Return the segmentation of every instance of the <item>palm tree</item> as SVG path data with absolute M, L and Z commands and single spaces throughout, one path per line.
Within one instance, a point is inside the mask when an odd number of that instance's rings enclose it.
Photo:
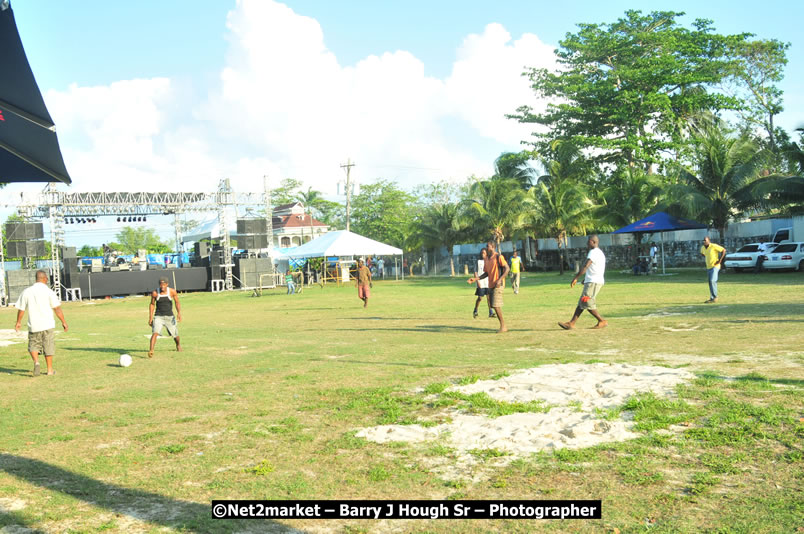
M 646 173 L 642 169 L 635 167 L 627 167 L 614 173 L 597 199 L 601 204 L 595 209 L 595 215 L 603 229 L 609 230 L 619 228 L 635 222 L 655 211 L 664 194 L 664 189 L 661 176 Z
M 527 154 L 507 152 L 500 155 L 494 162 L 494 176 L 497 177 L 515 179 L 523 190 L 527 190 L 534 185 L 537 177 L 534 169 L 527 164 L 529 156 Z
M 312 212 L 316 205 L 318 203 L 323 200 L 321 192 L 312 189 L 312 187 L 308 187 L 307 192 L 299 191 L 294 197 L 306 207 L 307 214 L 310 218 L 310 224 L 311 240 L 315 239 L 314 232 Z
M 496 242 L 498 252 L 501 242 L 507 237 L 513 238 L 518 231 L 522 230 L 526 216 L 525 194 L 517 179 L 495 176 L 487 180 L 478 181 L 472 184 L 469 191 L 469 197 L 464 200 L 464 220 L 467 226 L 473 228 L 476 235 L 486 239 L 491 233 L 491 238 Z
M 423 245 L 429 247 L 446 247 L 450 257 L 450 268 L 451 276 L 455 276 L 453 249 L 455 244 L 459 243 L 465 235 L 465 230 L 458 205 L 448 203 L 429 206 L 417 222 L 415 231 L 419 233 L 418 237 Z
M 593 169 L 585 159 L 578 148 L 573 143 L 557 141 L 551 145 L 551 157 L 542 160 L 542 164 L 548 173 L 540 178 L 535 186 L 528 191 L 528 202 L 531 207 L 529 226 L 533 229 L 555 238 L 559 248 L 563 252 L 559 274 L 563 274 L 566 257 L 567 239 L 570 234 L 584 234 L 592 225 L 594 203 L 588 194 L 584 183 L 593 173 Z
M 725 237 L 728 221 L 748 209 L 760 205 L 763 199 L 757 198 L 753 183 L 760 177 L 765 155 L 753 142 L 745 138 L 729 136 L 720 128 L 707 128 L 698 139 L 699 145 L 696 152 L 696 170 L 692 172 L 682 168 L 680 175 L 680 183 L 669 191 L 669 209 L 685 216 L 704 220 L 720 232 L 721 240 Z

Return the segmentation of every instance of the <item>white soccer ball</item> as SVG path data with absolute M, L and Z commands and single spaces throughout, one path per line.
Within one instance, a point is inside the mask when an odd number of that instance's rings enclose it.
M 121 354 L 119 360 L 119 364 L 123 367 L 127 367 L 131 365 L 132 363 L 132 357 L 128 354 Z

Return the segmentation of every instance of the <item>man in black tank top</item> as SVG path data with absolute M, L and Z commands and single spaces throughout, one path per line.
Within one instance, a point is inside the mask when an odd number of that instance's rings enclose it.
M 169 335 L 173 337 L 175 342 L 177 351 L 182 351 L 178 332 L 177 319 L 181 322 L 181 312 L 178 294 L 173 288 L 169 288 L 167 279 L 160 277 L 159 284 L 159 290 L 152 292 L 149 310 L 149 325 L 152 326 L 152 335 L 150 341 L 150 348 L 147 357 L 152 358 L 157 337 L 162 332 L 163 328 L 167 330 Z M 173 302 L 175 304 L 177 315 L 173 315 Z

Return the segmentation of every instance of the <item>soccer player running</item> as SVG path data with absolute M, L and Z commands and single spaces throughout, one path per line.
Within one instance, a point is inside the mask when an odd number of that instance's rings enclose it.
M 177 351 L 182 351 L 180 341 L 177 322 L 182 320 L 181 309 L 178 293 L 173 288 L 169 288 L 167 278 L 160 278 L 159 283 L 159 290 L 152 292 L 149 310 L 149 323 L 152 327 L 152 335 L 150 339 L 150 348 L 148 354 L 148 358 L 153 358 L 154 349 L 157 338 L 164 328 L 174 339 Z M 174 301 L 176 309 L 176 316 L 174 316 L 173 309 Z
M 598 323 L 592 328 L 597 329 L 605 328 L 608 323 L 599 313 L 596 306 L 596 297 L 604 284 L 605 265 L 606 261 L 604 253 L 598 248 L 599 240 L 598 235 L 593 235 L 588 238 L 587 244 L 588 250 L 587 260 L 583 267 L 574 277 L 571 282 L 571 288 L 575 286 L 580 276 L 585 274 L 582 294 L 571 320 L 567 323 L 559 322 L 558 326 L 566 330 L 574 329 L 576 322 L 585 309 L 597 319 Z
M 484 263 L 484 273 L 477 277 L 470 278 L 467 283 L 471 284 L 476 282 L 480 279 L 488 279 L 488 283 L 490 294 L 490 304 L 496 314 L 500 324 L 499 333 L 507 332 L 501 309 L 503 305 L 503 291 L 505 278 L 509 271 L 509 267 L 504 257 L 500 254 L 496 252 L 496 245 L 494 241 L 487 242 L 487 251 L 488 257 Z
M 28 349 L 34 363 L 33 376 L 40 376 L 40 366 L 38 358 L 40 352 L 44 354 L 46 362 L 48 376 L 54 375 L 53 364 L 53 358 L 55 354 L 55 322 L 53 318 L 53 312 L 59 318 L 65 331 L 69 330 L 58 297 L 48 286 L 48 277 L 44 271 L 40 270 L 36 272 L 36 283 L 24 290 L 15 304 L 18 311 L 15 327 L 15 331 L 19 332 L 22 319 L 26 311 L 28 312 Z
M 367 307 L 368 300 L 370 296 L 370 289 L 372 286 L 372 275 L 370 269 L 366 266 L 364 264 L 363 260 L 358 260 L 358 267 L 356 276 L 357 278 L 358 296 L 364 303 L 364 307 Z

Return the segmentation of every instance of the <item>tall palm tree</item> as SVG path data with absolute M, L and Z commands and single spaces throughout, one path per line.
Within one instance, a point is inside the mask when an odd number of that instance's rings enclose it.
M 495 241 L 498 251 L 501 242 L 507 237 L 513 238 L 523 227 L 526 215 L 525 193 L 516 179 L 496 176 L 489 179 L 475 182 L 470 188 L 468 198 L 464 200 L 464 215 L 466 226 L 470 226 L 479 237 L 490 236 Z
M 550 176 L 541 178 L 535 187 L 528 191 L 528 199 L 532 206 L 533 217 L 530 222 L 531 227 L 555 239 L 563 258 L 560 262 L 560 274 L 564 273 L 564 265 L 567 260 L 567 254 L 568 236 L 574 234 L 584 235 L 594 222 L 593 214 L 594 204 L 587 193 L 585 187 L 581 184 L 567 180 L 557 180 Z
M 416 224 L 415 231 L 419 234 L 418 238 L 425 247 L 446 247 L 450 257 L 450 268 L 451 276 L 455 276 L 453 249 L 455 244 L 459 243 L 465 236 L 465 229 L 458 204 L 445 203 L 428 207 Z
M 519 153 L 505 152 L 498 157 L 494 163 L 494 177 L 515 179 L 522 189 L 526 190 L 533 186 L 537 178 L 535 170 L 527 164 L 529 156 L 525 154 Z
M 311 240 L 315 239 L 312 214 L 316 204 L 323 200 L 321 192 L 312 189 L 312 187 L 308 187 L 307 192 L 299 191 L 295 196 L 296 200 L 302 203 L 305 207 L 307 214 L 310 218 L 310 224 Z
M 725 236 L 729 220 L 762 202 L 757 198 L 753 183 L 760 177 L 765 156 L 751 140 L 732 136 L 724 132 L 722 128 L 707 128 L 698 139 L 699 144 L 696 153 L 696 170 L 681 169 L 680 184 L 670 189 L 668 209 L 685 216 L 705 221 L 719 231 L 722 240 Z
M 607 185 L 598 198 L 600 204 L 595 210 L 595 215 L 603 228 L 599 229 L 611 230 L 631 224 L 655 211 L 665 192 L 661 176 L 646 173 L 643 169 L 635 167 L 626 167 L 615 172 L 608 181 Z

